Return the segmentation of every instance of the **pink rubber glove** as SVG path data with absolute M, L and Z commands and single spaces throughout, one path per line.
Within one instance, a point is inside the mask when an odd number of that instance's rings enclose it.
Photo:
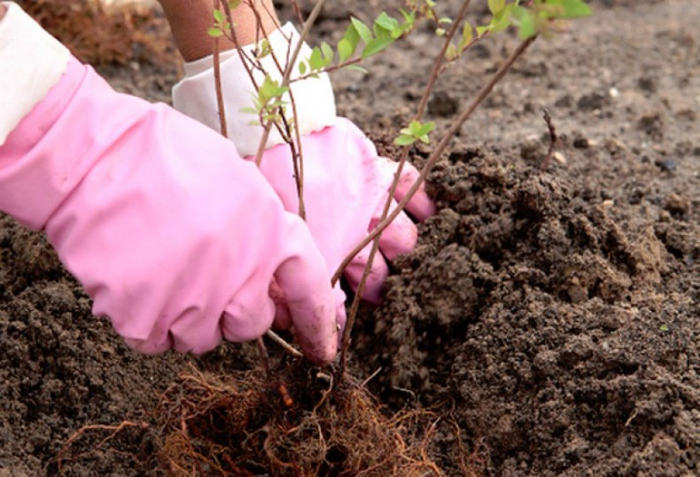
M 94 300 L 93 313 L 110 317 L 114 326 L 130 345 L 147 354 L 172 349 L 202 353 L 215 347 L 222 338 L 238 342 L 257 338 L 272 325 L 276 307 L 267 292 L 274 278 L 284 294 L 296 335 L 306 355 L 316 363 L 332 361 L 337 349 L 338 314 L 328 279 L 329 271 L 304 222 L 287 211 L 255 166 L 240 159 L 234 147 L 218 134 L 164 105 L 155 105 L 115 92 L 90 68 L 71 58 L 61 79 L 8 136 L 0 151 L 0 208 L 34 230 L 44 229 L 63 263 L 77 277 Z
M 307 223 L 331 270 L 335 271 L 346 256 L 372 229 L 380 216 L 398 164 L 378 155 L 375 147 L 359 129 L 347 119 L 337 117 L 331 84 L 326 74 L 315 77 L 292 83 L 297 115 L 296 121 L 302 134 L 302 147 L 304 162 L 304 192 Z M 242 156 L 252 161 L 262 135 L 260 127 L 249 124 L 253 116 L 240 110 L 250 106 L 255 90 L 236 50 L 222 52 L 221 74 L 228 124 L 228 134 Z M 185 77 L 173 90 L 175 108 L 219 131 L 219 119 L 211 56 L 185 64 Z M 386 261 L 413 250 L 418 233 L 413 222 L 403 211 L 384 233 L 380 243 L 382 255 L 375 258 L 363 298 L 375 302 L 379 301 L 383 282 L 389 273 Z M 261 164 L 262 172 L 280 197 L 287 211 L 298 213 L 298 199 L 290 150 L 273 128 Z M 269 35 L 269 46 L 282 59 L 287 58 L 290 42 L 297 43 L 299 35 L 290 23 Z M 418 220 L 423 220 L 434 213 L 434 205 L 422 189 L 408 204 L 408 211 Z M 344 271 L 350 285 L 355 289 L 367 263 L 370 247 L 366 247 Z M 416 169 L 408 163 L 404 168 L 395 199 L 401 200 L 419 175 Z M 281 75 L 270 54 L 260 60 L 265 70 L 279 81 Z M 311 54 L 310 48 L 304 44 L 299 58 L 308 58 Z M 258 84 L 265 76 L 255 68 Z M 242 49 L 252 56 L 254 44 Z M 338 287 L 336 291 L 339 302 L 345 297 Z M 296 64 L 292 71 L 299 71 Z
M 304 160 L 304 190 L 307 223 L 330 268 L 334 271 L 346 256 L 379 221 L 398 164 L 377 154 L 375 146 L 352 122 L 344 118 L 335 118 L 335 124 L 302 137 L 302 148 Z M 367 300 L 375 303 L 379 302 L 383 283 L 389 272 L 386 261 L 413 250 L 417 239 L 416 224 L 402 211 L 383 234 L 380 240 L 380 254 L 375 257 L 363 296 Z M 261 164 L 261 170 L 282 200 L 286 211 L 298 211 L 298 201 L 290 149 L 287 145 L 278 145 L 265 151 Z M 368 260 L 371 244 L 357 255 L 344 272 L 350 286 L 356 289 Z M 434 213 L 434 205 L 422 189 L 407 205 L 408 210 L 417 220 L 423 220 Z M 401 200 L 417 178 L 418 173 L 412 165 L 406 164 L 393 202 L 392 211 L 396 200 Z M 254 155 L 245 158 L 254 161 Z

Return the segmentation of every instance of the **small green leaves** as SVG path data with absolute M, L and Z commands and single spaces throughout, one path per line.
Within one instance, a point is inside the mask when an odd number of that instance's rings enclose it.
M 587 16 L 593 12 L 585 0 L 534 0 L 526 7 L 520 5 L 520 0 L 509 2 L 505 0 L 488 0 L 488 4 L 492 17 L 488 24 L 475 27 L 478 39 L 487 33 L 502 31 L 514 24 L 518 27 L 520 37 L 524 39 L 529 38 L 541 33 L 546 34 L 556 30 L 557 21 Z M 460 46 L 468 44 L 471 40 L 460 42 Z M 457 50 L 462 51 L 461 47 Z
M 364 43 L 367 44 L 372 41 L 373 37 L 371 30 L 360 20 L 352 16 L 351 20 L 351 24 L 354 28 L 357 33 Z
M 364 45 L 359 56 L 363 59 L 376 54 L 385 49 L 412 29 L 415 21 L 415 14 L 401 11 L 403 22 L 383 12 L 375 19 L 371 27 L 355 17 L 351 17 L 350 22 L 335 50 L 332 46 L 324 42 L 320 47 L 313 48 L 309 58 L 300 62 L 298 68 L 301 75 L 315 75 L 323 71 L 336 68 L 353 66 L 358 59 L 352 60 L 361 41 Z M 338 65 L 331 68 L 337 57 Z M 363 68 L 355 67 L 354 69 L 366 72 Z
M 562 18 L 575 18 L 588 16 L 592 14 L 592 11 L 589 5 L 587 5 L 584 1 L 580 0 L 557 0 L 550 3 L 560 4 L 564 9 L 564 14 Z
M 374 23 L 374 32 L 375 36 L 383 36 L 387 31 L 391 35 L 399 26 L 399 22 L 394 18 L 390 16 L 385 12 L 381 12 L 377 18 Z
M 214 26 L 208 29 L 208 35 L 215 38 L 221 37 L 224 33 L 224 32 L 230 28 L 230 23 L 226 19 L 225 13 L 220 10 L 216 9 L 213 13 L 214 21 Z
M 289 91 L 288 87 L 281 86 L 279 82 L 267 75 L 259 87 L 257 94 L 253 99 L 254 106 L 242 108 L 241 112 L 249 113 L 257 115 L 263 122 L 277 122 L 281 121 L 281 115 L 286 104 L 282 97 Z M 260 124 L 260 121 L 252 121 L 251 124 Z
M 493 16 L 495 16 L 501 12 L 505 7 L 505 0 L 488 0 L 488 6 Z
M 261 59 L 271 54 L 271 48 L 268 39 L 264 38 L 256 48 L 255 53 L 256 58 Z
M 589 5 L 584 0 L 535 0 L 532 6 L 526 8 L 517 6 L 513 11 L 513 17 L 515 22 L 519 28 L 519 36 L 524 39 L 529 38 L 538 34 L 548 34 L 552 32 L 558 21 L 582 17 L 590 15 L 592 11 Z
M 473 38 L 473 29 L 471 25 L 467 21 L 464 25 L 461 37 L 457 48 L 458 52 L 462 52 L 472 42 Z
M 408 127 L 400 130 L 400 135 L 394 140 L 394 144 L 401 146 L 407 146 L 412 144 L 417 141 L 420 141 L 426 144 L 430 142 L 428 134 L 436 127 L 434 122 L 421 123 L 419 120 L 412 120 Z
M 307 71 L 307 66 L 310 73 L 315 74 L 321 71 L 332 64 L 335 56 L 334 50 L 332 48 L 328 43 L 323 42 L 320 47 L 314 47 L 310 56 L 306 62 L 301 62 L 299 66 L 300 73 L 304 75 Z
M 385 37 L 381 38 L 376 38 L 369 42 L 365 47 L 362 52 L 362 58 L 366 58 L 376 54 L 383 50 L 393 43 L 395 41 L 390 37 Z

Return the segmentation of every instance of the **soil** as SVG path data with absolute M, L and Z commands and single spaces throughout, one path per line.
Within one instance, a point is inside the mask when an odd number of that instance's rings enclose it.
M 390 410 L 425 408 L 440 416 L 429 452 L 448 476 L 462 474 L 458 460 L 467 450 L 475 475 L 530 476 L 687 476 L 700 474 L 700 32 L 700 12 L 694 0 L 594 1 L 595 14 L 554 39 L 537 41 L 467 124 L 430 177 L 429 189 L 440 210 L 422 226 L 416 252 L 396 260 L 383 303 L 376 309 L 365 309 L 355 333 L 351 361 L 355 375 L 372 378 L 367 385 Z M 139 423 L 148 422 L 165 388 L 192 365 L 217 374 L 260 366 L 251 346 L 226 344 L 207 356 L 142 356 L 127 350 L 106 320 L 91 316 L 89 298 L 63 268 L 43 236 L 26 231 L 6 216 L 0 222 L 0 476 L 56 475 L 62 445 L 83 426 L 134 423 L 119 438 L 101 445 L 109 430 L 87 432 L 60 466 L 66 476 L 162 475 L 149 456 L 153 447 Z M 385 154 L 395 153 L 390 139 L 415 109 L 439 43 L 428 29 L 422 29 L 387 53 L 368 62 L 369 75 L 340 71 L 334 79 L 339 111 L 362 127 Z M 444 74 L 430 103 L 430 117 L 442 132 L 518 42 L 510 35 L 486 40 Z M 98 68 L 118 90 L 165 102 L 178 71 L 177 60 L 155 65 L 143 60 Z M 315 36 L 337 39 L 349 13 L 366 18 L 398 2 L 337 2 L 324 9 Z M 556 157 L 542 170 L 550 139 L 541 109 L 548 109 L 558 136 Z M 414 149 L 414 162 L 422 164 L 431 146 Z M 477 4 L 472 19 L 482 14 Z

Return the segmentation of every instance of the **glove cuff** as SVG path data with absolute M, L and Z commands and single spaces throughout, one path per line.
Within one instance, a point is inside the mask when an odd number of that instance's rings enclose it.
M 229 137 L 242 157 L 256 154 L 264 129 L 259 125 L 251 125 L 257 118 L 254 114 L 241 112 L 242 108 L 251 107 L 257 92 L 236 49 L 220 53 L 222 85 Z M 175 108 L 220 132 L 212 55 L 205 58 L 185 64 L 185 77 L 173 88 L 173 103 Z M 335 124 L 336 113 L 335 100 L 329 77 L 324 73 L 315 78 L 308 78 L 291 84 L 291 90 L 295 100 L 297 116 L 296 120 L 302 136 Z M 299 40 L 299 34 L 290 22 L 268 36 L 270 48 L 280 63 L 286 67 L 289 57 Z M 260 60 L 263 68 L 274 80 L 281 81 L 282 76 L 272 56 L 268 55 Z M 298 62 L 310 58 L 311 48 L 305 43 L 293 68 L 292 78 L 298 77 Z M 285 143 L 278 132 L 273 127 L 266 144 L 266 149 Z M 265 76 L 259 69 L 253 70 L 256 83 L 261 84 Z M 256 45 L 252 44 L 241 48 L 252 59 Z M 294 117 L 289 107 L 287 117 Z M 289 94 L 283 99 L 289 104 Z
M 48 93 L 51 88 L 57 84 L 66 70 L 70 56 L 68 49 L 49 34 L 16 4 L 9 2 L 1 2 L 7 9 L 5 16 L 0 22 L 0 96 L 0 147 L 4 144 L 7 138 L 20 122 Z

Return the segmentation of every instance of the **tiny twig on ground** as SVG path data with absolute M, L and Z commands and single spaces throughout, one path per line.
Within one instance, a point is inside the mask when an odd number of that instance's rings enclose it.
M 551 117 L 547 109 L 543 109 L 543 118 L 547 125 L 550 138 L 550 143 L 547 154 L 545 158 L 542 162 L 540 166 L 540 171 L 546 170 L 551 160 L 554 155 L 556 145 L 558 141 L 558 137 Z
M 281 346 L 288 353 L 294 357 L 298 358 L 302 358 L 303 354 L 292 346 L 286 341 L 281 337 L 271 330 L 267 330 L 266 334 L 269 338 Z

